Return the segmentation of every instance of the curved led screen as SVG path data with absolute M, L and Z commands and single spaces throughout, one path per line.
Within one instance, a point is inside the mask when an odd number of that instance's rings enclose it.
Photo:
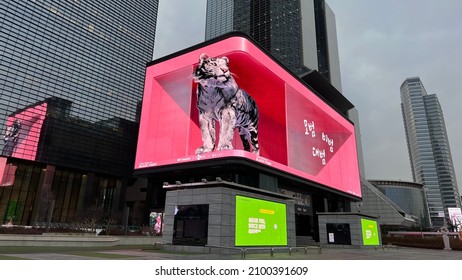
M 157 167 L 232 157 L 247 159 L 355 196 L 361 196 L 354 129 L 354 125 L 326 103 L 303 83 L 245 37 L 232 36 L 151 64 L 147 68 L 135 167 L 136 170 L 153 169 Z

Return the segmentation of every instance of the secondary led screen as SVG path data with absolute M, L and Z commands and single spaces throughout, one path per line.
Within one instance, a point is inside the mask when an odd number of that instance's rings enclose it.
M 6 128 L 3 135 L 4 146 L 2 150 L 2 156 L 13 157 L 29 160 L 35 160 L 36 158 L 37 149 L 43 122 L 45 118 L 47 110 L 47 103 L 42 103 L 42 104 L 22 110 L 8 117 L 6 124 Z
M 363 240 L 363 245 L 368 246 L 375 246 L 380 245 L 379 233 L 378 228 L 377 222 L 373 220 L 363 219 L 361 219 L 361 224 Z
M 289 174 L 306 179 L 357 197 L 361 197 L 354 125 L 328 105 L 297 78 L 292 75 L 246 38 L 234 36 L 158 62 L 147 67 L 135 166 L 137 170 L 168 166 L 181 168 L 181 163 L 187 163 L 233 157 L 253 161 L 258 164 L 271 167 Z
M 459 230 L 461 229 L 462 225 L 462 213 L 460 208 L 448 208 L 449 219 L 452 225 L 454 226 Z
M 282 203 L 271 202 L 269 201 L 240 196 L 236 196 L 236 213 L 235 236 L 235 246 L 283 246 L 287 245 L 286 205 Z

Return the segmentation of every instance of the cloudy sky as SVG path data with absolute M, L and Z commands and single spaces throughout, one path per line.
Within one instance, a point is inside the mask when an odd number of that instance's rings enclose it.
M 400 105 L 400 86 L 406 78 L 418 76 L 429 94 L 437 94 L 443 110 L 459 186 L 462 190 L 462 122 L 459 114 L 462 110 L 462 22 L 462 0 L 446 0 L 442 1 L 430 0 L 326 0 L 336 16 L 343 94 L 358 108 L 367 179 L 412 180 Z M 204 41 L 205 0 L 160 0 L 154 59 Z

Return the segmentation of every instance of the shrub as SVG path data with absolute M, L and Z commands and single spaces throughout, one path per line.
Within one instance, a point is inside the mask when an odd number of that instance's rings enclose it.
M 408 247 L 422 248 L 433 249 L 444 249 L 444 245 L 442 237 L 438 236 L 439 237 L 419 237 L 413 236 L 395 237 L 385 236 L 381 239 L 383 244 L 391 244 L 399 246 Z M 451 249 L 456 250 L 462 250 L 462 241 L 454 238 L 450 238 L 450 245 Z
M 14 226 L 1 226 L 0 229 L 0 234 L 41 234 L 44 232 L 43 228 L 34 227 Z

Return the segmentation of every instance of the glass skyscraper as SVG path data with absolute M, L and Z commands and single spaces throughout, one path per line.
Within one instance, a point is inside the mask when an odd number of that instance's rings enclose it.
M 444 218 L 448 216 L 447 208 L 460 208 L 461 204 L 449 143 L 442 110 L 436 95 L 427 93 L 419 77 L 413 77 L 405 80 L 402 84 L 400 89 L 401 95 L 401 104 L 405 130 L 413 178 L 415 182 L 422 184 L 427 188 L 427 193 L 428 205 L 432 222 L 434 227 L 440 227 L 444 225 Z
M 110 214 L 123 208 L 123 191 L 131 181 L 140 109 L 144 83 L 145 66 L 152 58 L 155 36 L 158 0 L 124 1 L 60 1 L 38 0 L 23 1 L 5 0 L 0 6 L 0 127 L 3 139 L 0 144 L 0 223 L 12 220 L 17 224 L 33 224 L 44 219 L 48 210 L 53 212 L 52 222 L 67 223 L 75 219 L 87 209 L 97 207 Z M 54 207 L 50 210 L 48 206 L 52 199 Z
M 341 86 L 339 60 L 337 42 L 335 16 L 324 0 L 282 0 L 278 1 L 260 0 L 208 0 L 206 16 L 206 40 L 210 39 L 231 31 L 240 31 L 249 35 L 292 72 L 297 75 L 302 75 L 311 69 L 316 70 L 341 92 Z

